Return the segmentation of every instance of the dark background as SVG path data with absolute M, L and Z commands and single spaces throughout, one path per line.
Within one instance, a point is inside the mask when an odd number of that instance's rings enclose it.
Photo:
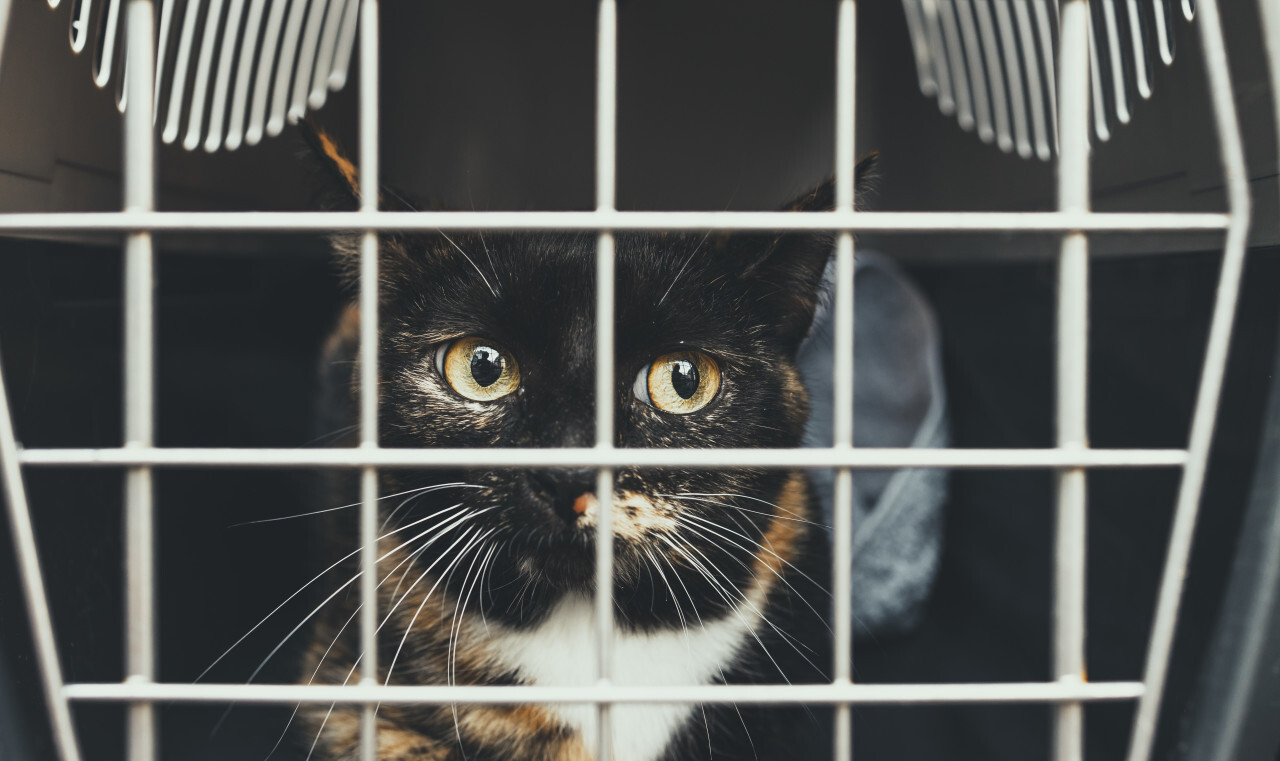
M 620 15 L 619 208 L 773 208 L 824 177 L 831 165 L 834 11 L 831 3 L 625 2 Z M 463 208 L 587 208 L 593 195 L 594 3 L 401 3 L 384 13 L 383 168 L 390 182 Z M 343 298 L 319 238 L 275 236 L 159 239 L 157 310 L 158 443 L 163 446 L 321 446 L 312 418 L 318 351 Z M 854 679 L 885 682 L 1043 681 L 1051 676 L 1052 474 L 1032 471 L 953 473 L 942 567 L 924 624 L 908 637 L 859 643 Z M 161 469 L 157 476 L 161 680 L 189 681 L 323 566 L 312 554 L 307 520 L 238 525 L 319 508 L 312 474 L 301 471 Z M 1047 236 L 868 236 L 862 242 L 904 259 L 939 314 L 956 447 L 1052 446 L 1054 270 Z M 26 447 L 120 445 L 122 262 L 117 245 L 0 239 L 0 356 L 19 436 Z M 1091 282 L 1090 431 L 1099 447 L 1184 447 L 1220 258 L 1211 239 L 1098 236 Z M 1041 209 L 1052 204 L 1053 168 L 1007 156 L 961 132 L 916 90 L 902 21 L 894 3 L 860 3 L 859 146 L 883 153 L 875 209 Z M 1155 758 L 1169 758 L 1186 721 L 1237 539 L 1274 363 L 1280 266 L 1275 250 L 1259 246 L 1250 257 Z M 119 681 L 122 671 L 121 474 L 113 469 L 30 469 L 25 472 L 66 676 L 71 681 Z M 1179 474 L 1173 469 L 1095 471 L 1089 479 L 1089 677 L 1094 680 L 1139 678 Z M 1094 151 L 1095 203 L 1105 209 L 1222 209 L 1195 39 L 1182 26 L 1178 62 L 1157 74 L 1157 98 L 1136 110 L 1134 124 Z M 1050 745 L 1048 707 L 864 707 L 855 711 L 855 751 L 861 759 L 1041 759 Z M 307 208 L 315 192 L 289 133 L 230 160 L 167 148 L 160 153 L 163 208 Z M 288 719 L 289 709 L 238 708 L 219 726 L 223 708 L 161 707 L 165 759 L 265 759 Z M 21 595 L 7 551 L 0 561 L 0 697 L 24 718 L 26 752 L 50 757 Z M 285 607 L 208 674 L 210 682 L 243 682 L 309 607 Z M 123 708 L 85 705 L 74 709 L 87 759 L 109 761 L 123 754 Z M 1086 729 L 1090 760 L 1120 758 L 1127 743 L 1132 703 L 1088 707 Z M 1274 192 L 1274 126 L 1246 119 L 1248 148 L 1261 204 Z M 1245 38 L 1233 38 L 1239 99 L 1247 115 L 1271 112 Z M 319 116 L 354 148 L 351 89 Z M 293 654 L 287 645 L 253 681 L 294 682 Z M 0 116 L 6 146 L 25 145 L 22 132 Z M 114 122 L 98 119 L 94 138 L 110 145 Z M 1248 29 L 1241 4 L 1227 23 Z M 1153 248 L 1184 253 L 1125 256 Z M 7 523 L 0 520 L 0 546 L 8 546 Z M 287 740 L 275 757 L 297 755 Z
M 158 442 L 163 446 L 303 446 L 315 442 L 309 415 L 315 391 L 316 352 L 341 297 L 325 260 L 165 255 L 158 268 Z M 922 629 L 905 638 L 861 643 L 856 654 L 856 680 L 901 682 L 1045 680 L 1049 675 L 1053 519 L 1050 473 L 1032 471 L 953 473 L 943 563 Z M 160 470 L 157 479 L 161 680 L 189 682 L 244 632 L 323 566 L 309 552 L 306 520 L 237 527 L 244 521 L 317 509 L 307 474 L 296 471 Z M 115 251 L 8 241 L 0 246 L 0 346 L 19 433 L 26 447 L 119 445 L 120 265 Z M 1093 271 L 1090 428 L 1100 447 L 1180 447 L 1185 443 L 1217 268 L 1216 253 L 1101 261 Z M 1051 445 L 1053 270 L 1048 264 L 974 264 L 929 267 L 914 273 L 938 310 L 957 447 L 1038 447 Z M 1163 758 L 1191 690 L 1221 594 L 1252 472 L 1261 415 L 1273 363 L 1280 257 L 1258 250 L 1250 262 L 1176 649 L 1159 758 Z M 120 536 L 122 477 L 112 470 L 27 469 L 28 483 L 67 679 L 108 682 L 122 678 Z M 1175 470 L 1106 470 L 1090 474 L 1088 659 L 1091 679 L 1138 679 L 1178 478 Z M 1040 757 L 1047 747 L 1050 715 L 1046 707 L 979 707 L 860 708 L 855 713 L 856 746 L 862 758 L 993 759 Z M 241 707 L 210 737 L 221 710 L 163 708 L 165 758 L 232 758 L 267 754 L 289 712 Z M 38 694 L 17 588 L 7 570 L 0 585 L 1 640 L 19 697 L 38 723 L 31 696 Z M 242 681 L 308 608 L 290 605 L 209 674 L 212 681 Z M 1091 758 L 1119 758 L 1127 738 L 1130 704 L 1090 706 L 1086 726 Z M 122 742 L 120 708 L 76 708 L 88 759 L 118 758 Z M 296 675 L 287 646 L 256 681 L 291 682 Z

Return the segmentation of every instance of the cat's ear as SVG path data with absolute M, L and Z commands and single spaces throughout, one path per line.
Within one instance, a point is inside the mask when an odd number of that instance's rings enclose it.
M 357 167 L 342 151 L 335 140 L 309 118 L 304 118 L 297 123 L 298 130 L 309 148 L 311 157 L 323 176 L 322 198 L 321 205 L 326 209 L 347 211 L 356 210 L 360 207 L 359 174 Z
M 767 238 L 764 244 L 748 256 L 743 276 L 754 280 L 763 292 L 763 301 L 775 312 L 773 319 L 785 344 L 796 347 L 809 331 L 820 298 L 825 272 L 834 248 L 834 235 L 792 232 L 778 234 Z M 834 181 L 829 179 L 782 207 L 784 211 L 826 211 L 834 208 Z M 877 155 L 873 152 L 858 162 L 855 173 L 856 199 L 860 203 L 873 179 Z
M 345 155 L 336 140 L 307 116 L 297 123 L 298 129 L 325 178 L 324 196 L 322 206 L 331 210 L 342 210 L 347 211 L 359 209 L 361 200 L 359 170 L 355 163 Z M 385 185 L 379 188 L 378 208 L 397 211 L 418 211 L 421 207 L 407 199 L 403 194 Z
M 342 151 L 336 140 L 307 117 L 298 122 L 299 131 L 310 148 L 313 157 L 325 178 L 320 206 L 329 210 L 340 211 L 356 211 L 361 205 L 359 169 Z M 354 282 L 358 266 L 361 234 L 356 232 L 338 232 L 329 237 L 344 278 Z M 395 283 L 398 264 L 408 264 L 408 246 L 400 235 L 385 234 L 380 237 L 380 261 L 384 274 L 384 285 Z M 418 208 L 401 194 L 385 186 L 379 191 L 379 208 L 387 208 L 389 201 L 392 210 L 417 212 Z

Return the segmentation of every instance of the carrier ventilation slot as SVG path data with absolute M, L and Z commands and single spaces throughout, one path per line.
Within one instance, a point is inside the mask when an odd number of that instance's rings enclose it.
M 921 92 L 937 99 L 940 111 L 955 118 L 965 131 L 975 131 L 981 140 L 1025 158 L 1051 159 L 1057 150 L 1055 82 L 1059 0 L 903 0 Z M 1093 132 L 1099 141 L 1107 141 L 1116 127 L 1129 123 L 1136 100 L 1150 98 L 1156 59 L 1169 66 L 1175 53 L 1174 16 L 1179 13 L 1189 22 L 1194 16 L 1194 0 L 1096 0 L 1090 3 L 1090 47 Z
M 324 105 L 330 91 L 340 90 L 346 83 L 356 31 L 359 0 L 157 0 L 159 11 L 155 89 L 155 117 L 164 143 L 180 142 L 188 151 L 201 147 L 209 152 L 257 144 L 266 136 L 277 136 L 287 124 Z M 100 88 L 113 87 L 118 110 L 127 108 L 123 85 L 128 56 L 124 19 L 125 0 L 75 0 L 69 3 L 69 41 L 73 53 L 91 52 L 93 82 Z M 59 7 L 61 0 L 48 0 L 51 8 Z

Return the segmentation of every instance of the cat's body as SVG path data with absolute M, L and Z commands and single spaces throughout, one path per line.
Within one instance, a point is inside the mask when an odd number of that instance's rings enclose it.
M 379 567 L 379 668 L 382 681 L 393 684 L 478 684 L 587 685 L 595 681 L 593 595 L 594 472 L 474 468 L 459 471 L 409 470 L 382 473 L 382 532 Z M 385 239 L 380 260 L 380 439 L 387 447 L 580 447 L 594 444 L 594 235 L 448 235 Z M 830 653 L 827 538 L 805 473 L 768 469 L 700 470 L 619 468 L 615 484 L 614 682 L 625 686 L 826 682 Z M 614 414 L 618 447 L 787 447 L 799 445 L 808 406 L 793 358 L 811 320 L 830 246 L 807 235 L 720 236 L 623 234 L 617 237 L 616 384 Z M 597 729 L 591 705 L 385 705 L 378 710 L 380 758 L 545 761 L 594 758 Z M 822 758 L 829 743 L 828 711 L 820 706 L 616 705 L 612 718 L 615 758 L 625 760 Z M 343 684 L 358 674 L 357 595 L 342 594 L 324 605 L 308 653 L 302 681 Z M 302 707 L 303 747 L 315 739 L 315 758 L 355 759 L 359 724 L 357 707 Z M 358 317 L 350 308 L 329 346 L 327 420 L 336 426 L 353 422 L 352 383 Z M 328 532 L 339 555 L 355 548 L 352 519 L 338 517 Z M 339 478 L 334 499 L 352 496 L 354 482 Z M 830 200 L 817 193 L 805 201 L 818 207 Z

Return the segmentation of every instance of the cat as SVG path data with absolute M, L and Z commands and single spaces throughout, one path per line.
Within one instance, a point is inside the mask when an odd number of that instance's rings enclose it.
M 583 685 L 594 682 L 593 606 L 596 473 L 590 469 L 476 469 L 382 470 L 378 575 L 379 681 L 390 684 Z M 384 447 L 591 447 L 595 441 L 595 234 L 383 234 L 379 251 L 379 433 Z M 828 538 L 806 473 L 777 469 L 643 469 L 617 468 L 614 497 L 614 683 L 628 685 L 791 684 L 827 682 L 831 660 Z M 832 246 L 828 237 L 810 234 L 624 234 L 616 235 L 616 382 L 613 410 L 617 447 L 798 447 L 809 409 L 794 357 L 813 320 Z M 587 761 L 596 755 L 595 707 L 588 705 L 383 705 L 377 715 L 379 758 L 399 760 Z M 623 761 L 827 758 L 831 712 L 825 707 L 685 704 L 617 705 L 612 713 L 614 757 Z M 330 599 L 318 616 L 302 667 L 304 683 L 343 684 L 358 679 L 358 594 Z M 350 305 L 325 349 L 322 425 L 331 430 L 356 422 L 358 309 Z M 355 759 L 359 744 L 359 706 L 310 705 L 299 709 L 300 741 L 312 759 Z M 327 135 L 307 125 L 304 131 L 338 189 L 339 209 L 358 206 L 358 172 Z M 358 534 L 352 517 L 339 517 L 325 531 L 335 557 L 353 550 Z M 358 235 L 334 237 L 337 264 L 349 275 L 358 268 Z M 786 207 L 796 211 L 830 209 L 833 191 L 828 181 Z M 333 490 L 355 502 L 354 482 L 335 476 Z M 384 190 L 384 199 L 409 206 Z

